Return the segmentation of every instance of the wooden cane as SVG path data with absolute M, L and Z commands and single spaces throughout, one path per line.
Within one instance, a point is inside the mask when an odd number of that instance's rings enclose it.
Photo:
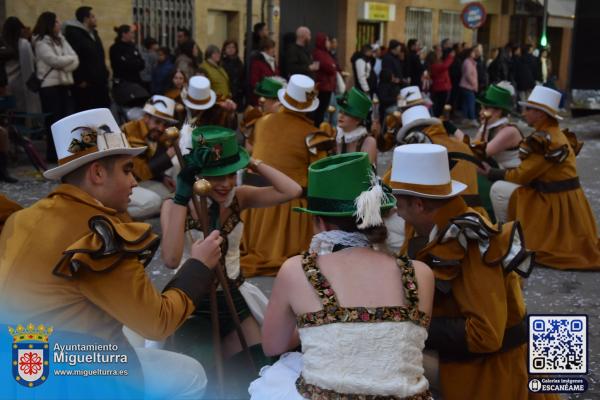
M 445 121 L 449 121 L 452 109 L 452 106 L 449 104 L 445 104 L 443 108 L 442 120 L 443 119 Z
M 232 318 L 236 332 L 243 350 L 246 354 L 249 362 L 253 369 L 257 371 L 248 346 L 234 302 L 229 288 L 228 279 L 225 272 L 225 266 L 221 262 L 215 269 L 218 284 L 220 284 L 224 295 L 227 306 Z M 194 183 L 194 193 L 200 197 L 200 208 L 196 210 L 199 214 L 205 237 L 208 235 L 208 220 L 207 197 L 212 188 L 210 183 L 204 179 L 200 179 Z M 216 312 L 216 289 L 217 285 L 214 285 L 215 295 L 215 314 Z M 213 311 L 211 306 L 211 315 Z
M 484 116 L 484 123 L 482 133 L 482 139 L 486 136 L 488 123 L 490 118 L 491 118 L 491 114 L 489 111 L 485 111 L 483 112 Z
M 329 105 L 327 109 L 329 123 L 331 126 L 335 126 L 334 125 L 333 117 L 336 110 L 335 106 Z

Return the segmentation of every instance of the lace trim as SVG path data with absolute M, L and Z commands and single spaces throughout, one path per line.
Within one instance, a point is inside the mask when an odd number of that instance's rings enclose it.
M 337 298 L 329 282 L 321 272 L 316 263 L 317 254 L 305 253 L 302 259 L 302 266 L 309 281 L 316 291 L 323 304 L 323 310 L 297 315 L 297 327 L 309 327 L 341 322 L 382 322 L 387 321 L 392 322 L 411 321 L 426 328 L 430 325 L 430 319 L 428 315 L 418 309 L 418 288 L 414 268 L 410 260 L 405 257 L 398 257 L 396 261 L 398 266 L 402 271 L 403 284 L 408 305 L 404 306 L 362 307 L 343 307 L 339 305 Z
M 355 142 L 368 135 L 367 129 L 363 126 L 359 126 L 354 130 L 350 132 L 346 132 L 341 128 L 337 127 L 336 143 L 351 143 Z
M 433 398 L 429 390 L 413 395 L 406 397 L 401 397 L 393 395 L 379 395 L 357 394 L 353 394 L 339 393 L 329 389 L 325 389 L 315 385 L 306 382 L 301 374 L 295 384 L 298 392 L 302 397 L 314 400 L 397 400 L 432 400 Z
M 318 255 L 322 255 L 332 253 L 335 246 L 340 245 L 346 247 L 370 247 L 369 241 L 365 235 L 359 232 L 348 232 L 337 230 L 333 230 L 331 231 L 327 231 L 321 232 L 313 236 L 309 248 L 309 253 L 315 253 Z

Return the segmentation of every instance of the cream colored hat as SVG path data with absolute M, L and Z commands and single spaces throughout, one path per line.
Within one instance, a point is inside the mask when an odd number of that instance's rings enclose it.
M 398 107 L 402 108 L 406 108 L 421 104 L 424 104 L 424 100 L 422 96 L 421 92 L 418 86 L 410 86 L 401 89 L 398 101 Z
M 425 106 L 421 105 L 417 105 L 409 108 L 402 113 L 402 126 L 398 132 L 397 137 L 397 142 L 402 142 L 406 134 L 413 128 L 417 126 L 426 126 L 443 123 L 439 119 L 431 117 L 429 110 Z
M 283 88 L 278 91 L 278 98 L 284 107 L 293 111 L 306 113 L 314 111 L 319 106 L 319 100 L 317 97 L 317 93 L 314 80 L 304 75 L 296 74 L 291 76 L 286 88 Z
M 148 100 L 144 106 L 143 111 L 148 114 L 174 124 L 178 122 L 175 118 L 175 106 L 176 104 L 174 100 L 165 96 L 158 95 L 154 95 Z
M 526 101 L 519 101 L 519 105 L 530 108 L 534 108 L 543 111 L 552 117 L 561 120 L 563 119 L 558 113 L 560 101 L 562 94 L 555 90 L 544 86 L 538 85 L 533 90 Z
M 447 149 L 441 145 L 431 144 L 408 144 L 394 148 L 390 185 L 394 194 L 401 194 L 424 198 L 443 199 L 457 196 L 467 188 L 465 184 L 451 179 L 449 165 Z
M 183 91 L 181 95 L 184 105 L 190 109 L 199 110 L 205 110 L 210 108 L 216 103 L 216 96 L 215 92 L 211 88 L 210 80 L 203 76 L 194 76 L 189 81 L 187 90 Z
M 109 109 L 103 108 L 84 111 L 66 117 L 54 123 L 51 128 L 58 159 L 58 166 L 43 173 L 44 177 L 48 179 L 59 179 L 65 175 L 90 162 L 106 157 L 116 155 L 126 155 L 135 156 L 145 151 L 146 147 L 131 148 L 125 135 L 120 129 Z

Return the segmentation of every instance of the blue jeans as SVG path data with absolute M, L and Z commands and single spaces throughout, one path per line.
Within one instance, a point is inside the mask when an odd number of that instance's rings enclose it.
M 467 119 L 472 120 L 476 119 L 475 110 L 475 92 L 461 87 L 462 99 L 462 107 L 463 117 Z

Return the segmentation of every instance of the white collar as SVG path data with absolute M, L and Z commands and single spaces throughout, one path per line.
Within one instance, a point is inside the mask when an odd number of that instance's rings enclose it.
M 342 143 L 342 139 L 346 143 L 350 143 L 355 142 L 359 140 L 368 134 L 368 132 L 364 126 L 360 126 L 353 130 L 354 131 L 346 132 L 341 128 L 337 127 L 336 143 Z
M 509 123 L 509 122 L 508 118 L 504 117 L 490 124 L 488 124 L 486 128 L 489 133 L 489 130 L 502 125 Z M 481 131 L 481 133 L 483 133 L 484 125 L 481 125 L 480 129 Z M 483 140 L 483 135 L 482 138 Z
M 309 252 L 321 255 L 332 253 L 335 245 L 340 245 L 346 247 L 371 247 L 367 238 L 362 232 L 349 232 L 338 230 L 332 230 L 330 231 L 323 231 L 313 236 L 309 249 Z

